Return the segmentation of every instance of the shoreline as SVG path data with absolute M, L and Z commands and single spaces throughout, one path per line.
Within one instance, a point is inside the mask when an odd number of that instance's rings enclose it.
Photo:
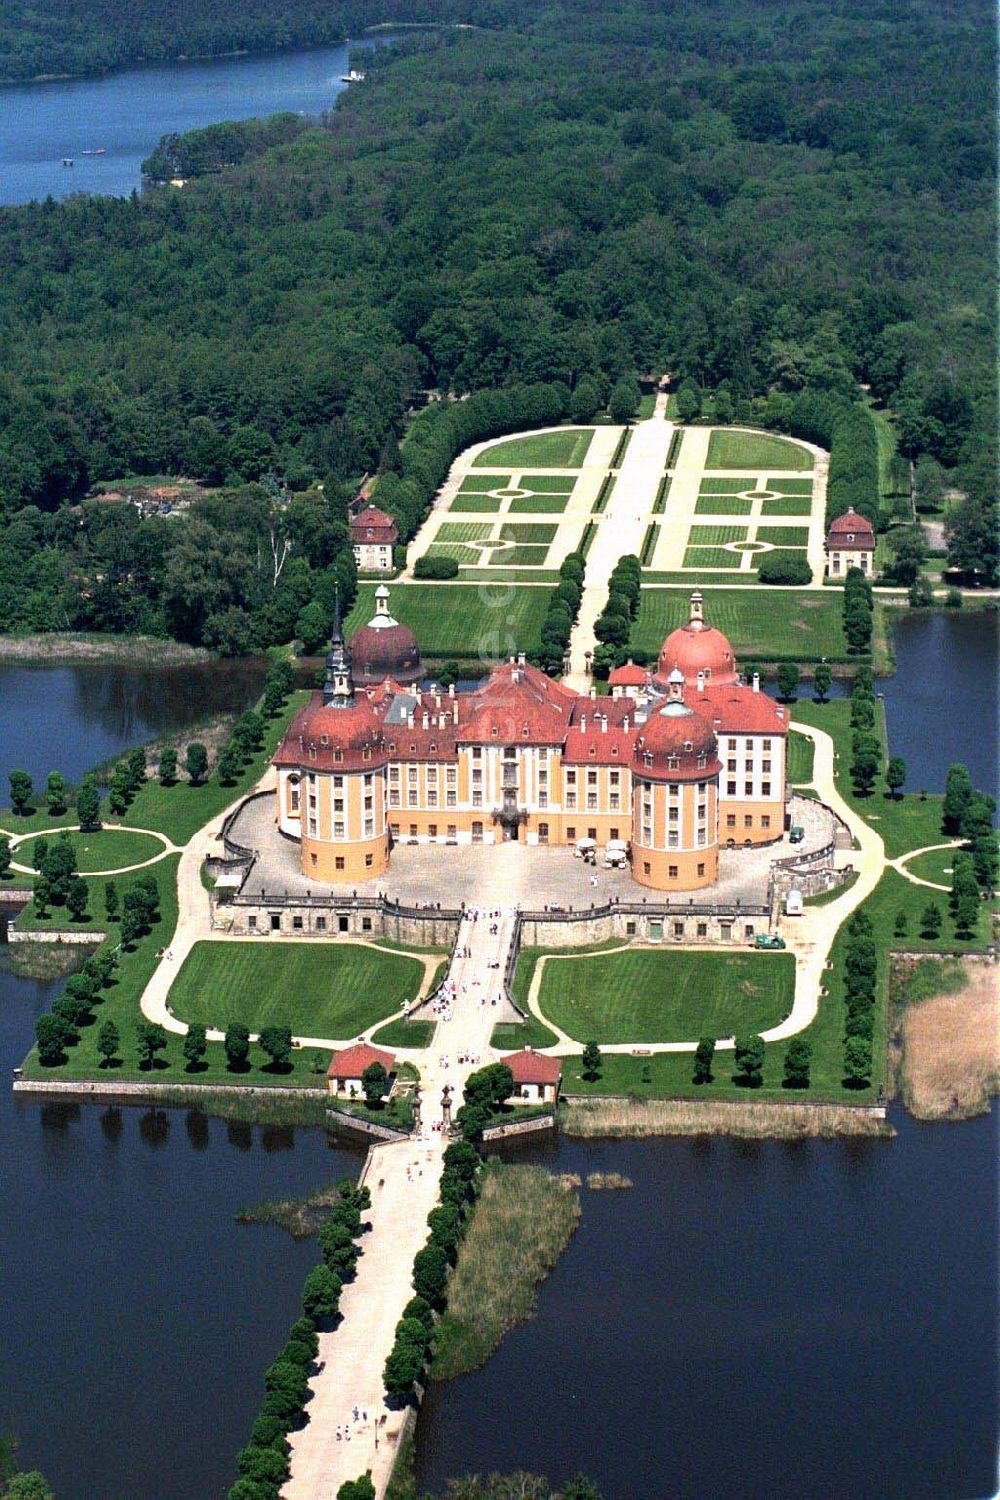
M 75 632 L 53 632 L 22 635 L 0 635 L 0 663 L 49 664 L 56 662 L 72 664 L 97 664 L 113 662 L 126 662 L 134 664 L 175 666 L 212 662 L 219 659 L 207 648 L 190 646 L 173 640 L 142 635 L 132 636 L 113 636 L 101 633 Z

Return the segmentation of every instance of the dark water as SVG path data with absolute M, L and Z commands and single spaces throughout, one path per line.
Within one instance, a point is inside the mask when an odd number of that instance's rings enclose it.
M 995 1493 L 997 1420 L 997 1115 L 950 1126 L 922 1126 L 899 1113 L 895 1142 L 733 1142 L 712 1139 L 562 1144 L 530 1156 L 557 1170 L 624 1172 L 636 1186 L 623 1192 L 583 1192 L 584 1216 L 570 1247 L 541 1292 L 537 1318 L 513 1331 L 484 1369 L 430 1390 L 417 1426 L 418 1481 L 440 1494 L 447 1475 L 524 1467 L 562 1481 L 581 1469 L 595 1479 L 606 1499 L 737 1500 L 964 1500 Z
M 262 1394 L 261 1376 L 297 1315 L 302 1282 L 318 1256 L 314 1240 L 297 1244 L 275 1229 L 236 1225 L 234 1211 L 259 1199 L 306 1192 L 341 1175 L 358 1173 L 359 1157 L 330 1148 L 325 1132 L 230 1125 L 183 1110 L 161 1111 L 16 1099 L 5 1084 L 28 1046 L 35 1017 L 47 1008 L 57 986 L 13 978 L 0 964 L 0 1159 L 3 1163 L 0 1214 L 4 1296 L 0 1300 L 0 1430 L 18 1435 L 23 1467 L 41 1467 L 61 1500 L 218 1500 L 233 1481 L 235 1456 L 247 1437 Z
M 82 773 L 127 748 L 190 725 L 217 712 L 243 712 L 259 695 L 267 664 L 261 658 L 235 662 L 206 662 L 174 667 L 132 667 L 125 665 L 0 665 L 0 798 L 5 798 L 10 769 L 27 769 L 38 785 L 51 769 L 59 770 L 71 783 L 77 783 Z
M 0 204 L 14 204 L 48 196 L 61 199 L 75 192 L 123 196 L 140 187 L 140 165 L 165 133 L 190 131 L 216 122 L 291 111 L 315 116 L 329 108 L 345 86 L 339 79 L 348 69 L 351 55 L 393 39 L 387 35 L 335 47 L 267 56 L 167 64 L 120 71 L 102 77 L 8 86 L 0 90 Z M 103 157 L 82 157 L 83 150 L 106 147 Z M 63 157 L 73 157 L 74 167 L 61 166 Z

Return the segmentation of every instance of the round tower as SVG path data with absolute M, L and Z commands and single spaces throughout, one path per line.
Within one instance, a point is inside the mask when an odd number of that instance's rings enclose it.
M 715 736 L 707 722 L 682 702 L 683 676 L 679 671 L 670 675 L 668 703 L 651 716 L 637 736 L 632 762 L 632 829 L 633 877 L 641 884 L 660 890 L 698 890 L 716 882 L 718 871 L 718 792 L 720 767 Z

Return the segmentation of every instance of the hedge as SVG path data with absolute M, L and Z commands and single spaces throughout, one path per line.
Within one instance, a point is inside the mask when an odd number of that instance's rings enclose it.
M 811 583 L 813 575 L 808 561 L 803 557 L 787 557 L 771 554 L 762 558 L 757 568 L 758 580 L 764 584 L 787 585 L 803 585 Z
M 439 556 L 423 555 L 414 563 L 413 576 L 417 579 L 442 580 L 452 579 L 458 576 L 459 566 L 457 559 L 447 556 Z

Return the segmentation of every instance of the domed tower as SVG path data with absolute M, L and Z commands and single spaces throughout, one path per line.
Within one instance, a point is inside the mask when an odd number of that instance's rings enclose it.
M 364 685 L 376 685 L 390 678 L 401 685 L 410 685 L 423 679 L 424 671 L 416 638 L 410 629 L 393 618 L 389 610 L 389 589 L 381 584 L 375 594 L 376 612 L 370 621 L 356 630 L 350 643 L 355 682 Z
M 282 833 L 300 843 L 302 873 L 320 882 L 355 883 L 382 874 L 388 866 L 389 844 L 385 781 L 387 758 L 381 723 L 367 699 L 355 696 L 350 652 L 343 639 L 338 600 L 323 689 L 295 716 L 273 761 L 278 770 L 277 800 L 278 824 Z
M 701 685 L 730 685 L 737 682 L 736 661 L 728 638 L 704 619 L 702 593 L 696 589 L 690 597 L 690 612 L 688 621 L 667 636 L 659 654 L 654 685 L 662 692 L 667 691 L 670 673 L 676 669 L 682 674 L 687 687 L 694 689 L 701 674 Z
M 638 883 L 661 890 L 696 890 L 713 884 L 718 874 L 718 794 L 720 767 L 715 736 L 708 722 L 683 703 L 683 676 L 678 668 L 671 673 L 668 702 L 652 714 L 637 736 L 632 762 L 632 820 L 633 874 Z

